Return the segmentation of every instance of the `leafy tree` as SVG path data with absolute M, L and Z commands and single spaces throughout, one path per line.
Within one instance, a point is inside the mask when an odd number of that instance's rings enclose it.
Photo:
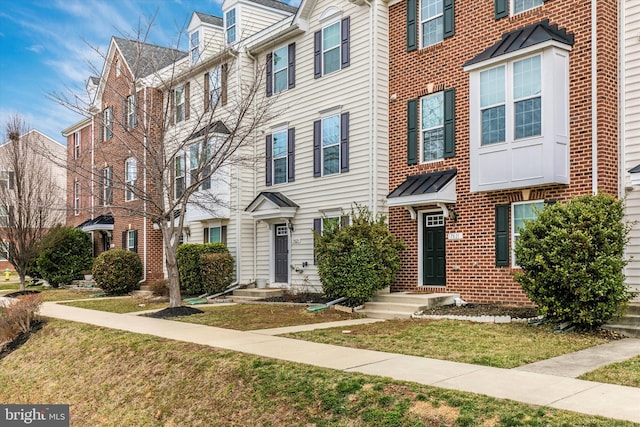
M 36 260 L 37 272 L 54 287 L 70 284 L 72 280 L 82 278 L 82 272 L 91 269 L 93 261 L 92 254 L 92 245 L 89 235 L 79 229 L 57 225 L 43 238 L 39 254 Z
M 556 321 L 569 321 L 582 328 L 596 328 L 613 317 L 621 306 L 628 302 L 631 296 L 624 282 L 623 268 L 626 264 L 624 250 L 629 229 L 623 222 L 623 203 L 608 195 L 578 197 L 568 202 L 546 206 L 539 214 L 536 220 L 527 222 L 521 231 L 515 247 L 516 260 L 523 271 L 515 276 L 530 299 L 539 306 L 541 312 Z
M 346 297 L 348 305 L 359 305 L 371 298 L 376 291 L 390 285 L 401 265 L 399 251 L 405 247 L 389 230 L 384 216 L 374 217 L 367 208 L 356 204 L 351 214 L 351 224 L 343 226 L 324 218 L 322 234 L 315 233 L 318 271 L 325 295 L 330 298 Z

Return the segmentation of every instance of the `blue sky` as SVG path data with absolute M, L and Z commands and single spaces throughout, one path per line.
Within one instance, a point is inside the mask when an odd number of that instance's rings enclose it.
M 147 28 L 148 19 L 157 13 L 148 38 L 149 42 L 169 47 L 175 47 L 182 28 L 186 29 L 192 12 L 196 11 L 221 16 L 220 0 L 0 0 L 0 120 L 2 136 L 0 140 L 4 140 L 5 126 L 8 116 L 20 114 L 30 129 L 35 128 L 61 143 L 65 143 L 60 131 L 83 118 L 50 99 L 46 95 L 56 92 L 63 93 L 71 90 L 76 93 L 83 93 L 87 77 L 93 74 L 91 65 L 101 71 L 103 60 L 94 48 L 105 53 L 112 35 L 136 39 L 136 28 Z M 183 34 L 180 48 L 186 49 L 187 37 Z

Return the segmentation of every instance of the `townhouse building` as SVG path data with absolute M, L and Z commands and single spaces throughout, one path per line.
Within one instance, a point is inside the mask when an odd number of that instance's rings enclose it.
M 640 3 L 629 1 L 621 2 L 622 6 L 621 15 L 621 49 L 622 55 L 621 68 L 621 121 L 620 125 L 622 146 L 621 177 L 621 195 L 625 202 L 625 214 L 631 227 L 626 253 L 629 261 L 625 271 L 627 283 L 633 291 L 640 292 L 640 165 L 640 107 L 637 102 L 640 91 L 640 40 L 638 36 L 640 32 Z
M 9 192 L 3 191 L 3 195 L 12 196 L 16 190 L 16 160 L 13 156 L 20 152 L 20 157 L 26 167 L 32 166 L 44 169 L 36 174 L 24 170 L 18 179 L 23 180 L 21 191 L 26 193 L 27 191 L 35 198 L 40 196 L 32 180 L 39 179 L 47 180 L 47 183 L 42 183 L 42 188 L 54 193 L 42 198 L 54 203 L 50 206 L 46 206 L 47 214 L 43 225 L 47 224 L 52 225 L 56 222 L 63 222 L 67 207 L 66 186 L 66 174 L 64 166 L 60 161 L 64 159 L 65 146 L 34 128 L 20 136 L 22 152 L 14 151 L 9 142 L 0 145 L 0 186 Z M 13 265 L 7 260 L 7 255 L 11 242 L 7 240 L 7 232 L 2 229 L 9 224 L 9 215 L 5 212 L 5 208 L 13 208 L 18 199 L 11 197 L 6 201 L 2 201 L 0 209 L 0 270 L 13 269 Z M 38 205 L 33 201 L 23 208 L 24 216 L 38 211 Z M 21 214 L 15 214 L 15 219 L 26 220 Z M 29 240 L 30 236 L 25 236 L 21 238 Z M 31 224 L 37 224 L 34 220 Z
M 512 250 L 523 222 L 536 217 L 536 212 L 547 203 L 566 200 L 574 196 L 602 192 L 617 196 L 619 179 L 618 88 L 618 2 L 571 0 L 479 0 L 471 2 L 448 0 L 410 0 L 389 2 L 389 191 L 388 200 L 391 231 L 404 240 L 403 264 L 391 291 L 458 292 L 466 301 L 529 303 L 513 276 L 519 267 Z

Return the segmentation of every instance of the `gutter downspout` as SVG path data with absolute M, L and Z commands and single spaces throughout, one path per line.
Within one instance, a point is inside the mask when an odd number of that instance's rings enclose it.
M 591 111 L 592 127 L 591 125 L 592 139 L 592 194 L 595 195 L 598 193 L 598 126 L 597 115 L 598 111 L 597 92 L 597 48 L 598 44 L 597 35 L 597 0 L 591 0 L 591 38 L 592 42 L 591 59 L 591 96 L 592 100 Z
M 620 78 L 619 107 L 619 127 L 620 131 L 618 144 L 619 156 L 619 177 L 618 181 L 619 185 L 619 197 L 621 200 L 625 198 L 626 178 L 626 100 L 626 72 L 625 63 L 627 50 L 625 41 L 626 23 L 626 17 L 624 9 L 624 1 L 619 2 L 618 19 L 620 32 L 618 37 L 619 47 L 619 65 L 620 69 L 619 74 Z
M 369 57 L 369 84 L 370 88 L 369 93 L 369 126 L 369 174 L 368 205 L 370 210 L 374 217 L 377 215 L 377 205 L 376 201 L 377 189 L 377 178 L 378 172 L 376 143 L 377 133 L 376 125 L 377 99 L 377 88 L 375 82 L 376 71 L 374 69 L 377 59 L 377 55 L 375 29 L 375 9 L 373 3 L 376 0 L 363 0 L 368 5 L 370 12 L 370 29 L 369 33 L 370 39 L 369 45 L 371 50 Z
M 257 239 L 258 233 L 257 226 L 257 222 L 254 218 L 253 223 L 253 280 L 256 281 L 257 279 Z M 245 48 L 245 52 L 250 59 L 254 62 L 254 78 L 257 79 L 258 73 L 258 63 L 255 57 L 250 53 L 248 48 Z M 254 159 L 257 159 L 258 133 L 257 127 L 254 131 L 253 156 Z M 255 195 L 257 190 L 257 182 L 254 169 L 254 179 L 252 180 L 253 190 L 253 195 Z M 257 109 L 256 104 L 257 101 L 255 96 L 254 98 L 254 115 Z
M 143 136 L 143 194 L 147 195 L 147 146 L 148 142 L 147 133 L 147 109 L 143 108 L 143 115 L 144 131 Z M 145 196 L 143 203 L 143 211 L 145 215 L 143 218 L 143 276 L 142 281 L 144 284 L 147 280 L 147 233 L 148 219 L 146 215 L 147 213 L 147 199 Z M 147 99 L 147 89 L 146 85 L 143 89 L 143 97 L 145 104 Z M 135 84 L 134 86 L 134 92 L 136 91 Z

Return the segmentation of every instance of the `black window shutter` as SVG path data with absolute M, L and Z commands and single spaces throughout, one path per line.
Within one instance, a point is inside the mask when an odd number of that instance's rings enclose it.
M 340 226 L 341 228 L 345 227 L 349 225 L 349 217 L 348 215 L 344 215 L 340 217 Z
M 448 89 L 444 91 L 444 158 L 449 158 L 454 157 L 455 153 L 455 89 Z
M 271 186 L 272 184 L 272 135 L 267 135 L 266 138 L 265 151 L 266 155 L 265 170 L 265 186 Z
M 127 249 L 127 231 L 123 231 L 122 234 L 122 249 Z
M 291 89 L 295 87 L 295 43 L 288 44 L 288 88 Z
M 129 124 L 130 128 L 135 128 L 137 125 L 137 117 L 138 101 L 138 97 L 137 93 L 133 93 L 135 94 L 131 95 L 133 102 L 133 106 L 132 106 L 134 110 L 131 115 L 132 122 L 130 123 Z
M 494 10 L 495 18 L 496 20 L 504 17 L 508 16 L 508 6 L 509 0 L 494 0 Z
M 170 107 L 170 124 L 173 125 L 175 124 L 176 109 L 175 100 L 175 89 L 170 90 L 170 97 L 169 101 Z
M 495 246 L 496 266 L 509 266 L 509 218 L 510 204 L 495 205 Z
M 99 186 L 98 191 L 98 204 L 99 206 L 103 206 L 105 205 L 104 196 L 104 191 L 105 173 L 106 173 L 105 169 L 101 169 L 100 176 L 98 186 Z
M 287 176 L 288 182 L 295 182 L 295 129 L 291 127 L 288 131 L 287 139 L 288 147 L 287 165 L 288 177 Z
M 417 4 L 416 0 L 407 0 L 406 7 L 407 7 L 406 14 L 406 51 L 412 51 L 417 49 Z
M 313 169 L 314 177 L 321 177 L 321 122 L 322 121 L 318 120 L 314 121 L 313 128 Z
M 224 63 L 221 67 L 221 72 L 220 70 L 221 78 L 221 89 L 220 102 L 223 107 L 227 104 L 227 97 L 228 91 L 227 93 L 228 77 L 228 64 Z
M 269 52 L 266 56 L 266 96 L 272 96 L 273 92 L 273 54 Z
M 341 118 L 340 129 L 340 153 L 341 173 L 349 172 L 349 112 L 341 113 L 340 120 Z
M 314 264 L 317 264 L 317 256 L 315 248 L 316 238 L 316 233 L 321 236 L 322 228 L 322 218 L 314 218 L 313 221 L 313 230 L 315 231 L 314 236 Z
M 227 226 L 221 226 L 221 243 L 227 245 Z
M 15 185 L 15 172 L 13 171 L 9 171 L 8 174 L 8 190 L 13 190 Z
M 103 141 L 104 127 L 104 112 L 103 112 L 99 114 L 98 127 L 98 142 L 102 142 Z
M 205 227 L 203 231 L 204 231 L 204 242 L 202 243 L 209 243 L 209 231 L 210 231 L 209 227 Z
M 418 163 L 417 131 L 417 99 L 408 100 L 407 107 L 407 165 L 414 165 Z
M 133 232 L 134 236 L 134 246 L 133 251 L 137 253 L 138 251 L 138 230 L 134 230 Z
M 347 68 L 350 64 L 350 17 L 345 17 L 347 18 L 342 19 L 341 26 L 341 68 Z
M 454 27 L 454 0 L 443 0 L 443 38 L 447 38 L 452 36 L 455 34 Z
M 127 130 L 127 100 L 129 99 L 125 98 L 122 103 L 122 121 L 121 123 L 123 130 Z
M 184 88 L 184 94 L 185 100 L 184 99 L 185 118 L 183 119 L 188 120 L 190 117 L 190 82 L 186 82 Z
M 322 46 L 322 41 L 321 37 L 322 37 L 321 31 L 314 32 L 314 78 L 320 78 L 322 75 L 322 60 L 321 56 Z
M 204 94 L 203 98 L 204 102 L 204 110 L 205 112 L 209 111 L 211 98 L 210 93 L 210 75 L 208 72 L 204 74 Z

